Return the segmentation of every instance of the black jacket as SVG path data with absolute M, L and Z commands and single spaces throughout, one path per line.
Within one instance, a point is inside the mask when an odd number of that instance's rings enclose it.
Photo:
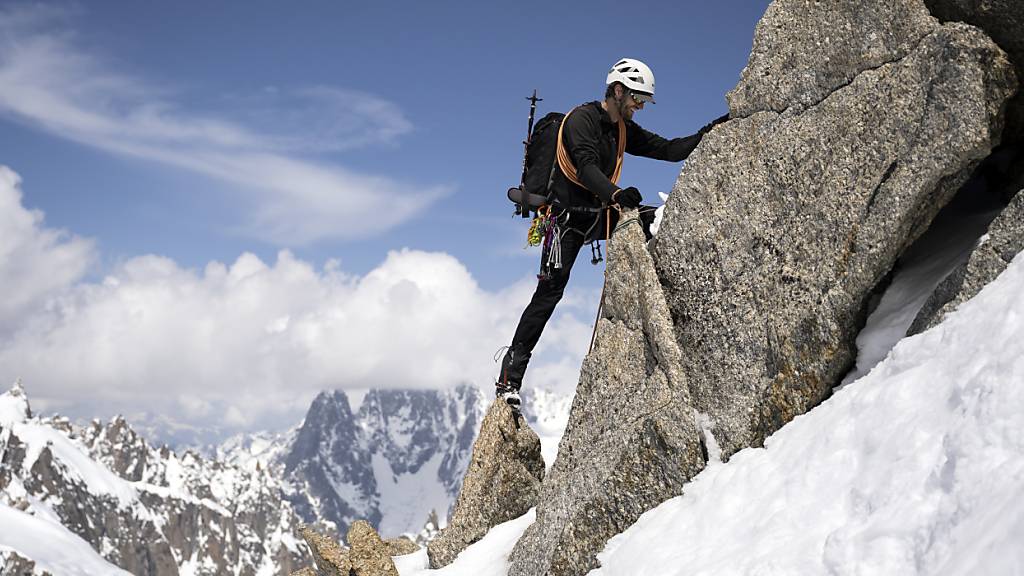
M 597 207 L 610 202 L 612 194 L 620 188 L 608 180 L 614 171 L 618 144 L 618 126 L 601 106 L 598 100 L 580 106 L 568 116 L 564 123 L 563 140 L 576 168 L 578 178 L 587 188 L 581 188 L 565 178 L 560 169 L 556 171 L 553 187 L 559 204 L 564 207 Z M 669 140 L 644 129 L 631 120 L 626 120 L 626 152 L 633 155 L 675 162 L 685 160 L 699 143 L 703 135 L 726 116 L 706 126 L 694 135 Z

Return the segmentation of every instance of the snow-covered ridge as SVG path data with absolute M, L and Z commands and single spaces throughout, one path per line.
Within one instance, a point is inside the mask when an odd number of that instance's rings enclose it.
M 297 518 L 282 497 L 282 485 L 265 470 L 251 470 L 202 458 L 193 452 L 178 455 L 168 449 L 152 449 L 122 418 L 78 428 L 62 417 L 40 418 L 32 415 L 23 387 L 17 385 L 0 397 L 0 512 L 8 521 L 0 522 L 0 550 L 37 562 L 35 568 L 57 574 L 75 574 L 65 567 L 81 555 L 72 551 L 92 549 L 97 557 L 81 557 L 81 567 L 95 566 L 98 558 L 110 564 L 102 570 L 82 567 L 83 573 L 116 573 L 115 565 L 135 574 L 270 574 L 290 571 L 305 561 L 305 547 L 296 537 Z M 72 542 L 59 548 L 25 537 L 26 532 L 51 535 L 41 542 Z
M 64 417 L 34 417 L 23 387 L 17 385 L 0 397 L 0 503 L 7 522 L 0 529 L 0 558 L 26 558 L 36 562 L 35 570 L 63 574 L 117 572 L 116 565 L 134 574 L 283 574 L 304 562 L 305 548 L 294 531 L 300 521 L 293 505 L 313 511 L 306 521 L 329 521 L 330 500 L 356 517 L 374 519 L 385 533 L 419 533 L 434 511 L 433 530 L 442 525 L 459 488 L 482 415 L 491 398 L 471 386 L 445 391 L 369 391 L 357 412 L 350 411 L 344 392 L 322 393 L 302 424 L 279 435 L 264 432 L 235 436 L 211 451 L 212 456 L 153 447 L 122 417 L 78 427 Z M 566 420 L 571 399 L 532 389 L 525 399 L 526 416 L 547 435 L 552 458 Z M 76 542 L 57 550 L 45 545 L 27 545 L 23 534 L 59 533 L 48 540 Z M 323 495 L 312 487 L 321 479 L 331 492 Z M 67 571 L 67 562 L 81 564 L 83 572 Z M 224 558 L 236 554 L 240 561 L 229 566 Z M 93 557 L 81 557 L 75 550 L 92 550 Z

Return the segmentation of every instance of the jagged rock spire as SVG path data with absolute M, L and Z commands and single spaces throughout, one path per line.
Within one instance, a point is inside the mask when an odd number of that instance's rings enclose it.
M 468 546 L 482 538 L 492 527 L 520 516 L 536 505 L 545 470 L 539 437 L 502 399 L 494 401 L 486 413 L 473 449 L 472 458 L 448 526 L 427 545 L 431 568 L 438 568 L 448 565 Z

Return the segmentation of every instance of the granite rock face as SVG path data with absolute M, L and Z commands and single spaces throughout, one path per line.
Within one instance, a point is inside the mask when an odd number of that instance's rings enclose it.
M 630 526 L 644 512 L 681 492 L 681 487 L 705 465 L 704 447 L 691 404 L 681 354 L 674 337 L 671 318 L 635 212 L 625 214 L 608 247 L 604 304 L 593 350 L 585 357 L 568 425 L 559 447 L 558 456 L 542 486 L 535 523 L 523 534 L 511 556 L 510 576 L 584 574 L 598 565 L 595 557 L 610 537 Z
M 472 457 L 448 525 L 427 547 L 431 568 L 440 568 L 452 562 L 461 551 L 484 536 L 490 528 L 520 516 L 536 505 L 545 470 L 539 438 L 521 416 L 517 416 L 504 401 L 495 400 L 485 414 L 479 435 L 473 446 Z
M 904 250 L 927 226 L 977 164 L 999 141 L 1004 103 L 1017 88 L 1013 70 L 1004 53 L 977 28 L 957 23 L 936 26 L 911 45 L 904 57 L 880 65 L 875 57 L 850 70 L 864 70 L 805 110 L 783 105 L 784 113 L 765 111 L 722 124 L 706 136 L 685 166 L 668 201 L 653 253 L 671 310 L 695 407 L 711 419 L 713 435 L 727 457 L 745 447 L 759 445 L 768 435 L 824 399 L 855 359 L 855 337 L 864 318 L 867 298 Z M 792 42 L 806 44 L 807 27 L 772 15 L 795 13 L 808 2 L 778 0 L 758 26 L 774 32 L 757 37 L 753 54 L 768 54 Z M 851 36 L 869 38 L 893 25 L 886 19 L 859 21 Z M 785 70 L 814 69 L 821 54 L 812 50 L 784 64 Z M 844 15 L 848 3 L 836 1 L 814 3 Z M 899 10 L 925 12 L 921 2 L 903 1 Z M 911 21 L 927 21 L 927 14 L 916 14 Z M 863 14 L 890 14 L 866 9 Z
M 997 43 L 1007 53 L 1014 64 L 1018 78 L 1024 78 L 1024 5 L 1018 0 L 925 0 L 932 14 L 942 21 L 960 21 L 979 27 Z M 1009 104 L 1007 112 L 1007 125 L 1004 137 L 1004 142 L 1024 143 L 1024 91 L 1019 91 Z
M 1024 250 L 1024 194 L 1018 192 L 1011 202 L 991 224 L 986 234 L 967 260 L 942 281 L 922 307 L 908 331 L 908 335 L 920 333 L 940 323 L 946 315 L 971 298 L 1002 272 L 1018 253 Z
M 834 0 L 789 0 L 772 2 L 756 27 L 752 52 L 738 84 L 727 96 L 732 118 L 744 117 L 760 111 L 781 112 L 788 109 L 798 112 L 816 104 L 838 88 L 849 83 L 862 72 L 901 59 L 911 52 L 920 40 L 936 28 L 939 24 L 926 10 L 921 0 L 888 2 L 884 0 L 845 2 Z

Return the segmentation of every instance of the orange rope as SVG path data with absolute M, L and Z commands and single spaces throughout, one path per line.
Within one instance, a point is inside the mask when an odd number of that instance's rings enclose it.
M 574 108 L 564 117 L 559 129 L 556 155 L 560 168 L 568 180 L 581 187 L 586 188 L 578 179 L 577 172 L 568 153 L 563 144 L 562 136 L 564 127 L 569 116 L 576 109 Z M 626 144 L 626 129 L 624 121 L 620 118 L 618 122 L 618 145 L 616 163 L 615 169 L 610 179 L 612 183 L 617 185 L 620 177 L 624 156 Z

